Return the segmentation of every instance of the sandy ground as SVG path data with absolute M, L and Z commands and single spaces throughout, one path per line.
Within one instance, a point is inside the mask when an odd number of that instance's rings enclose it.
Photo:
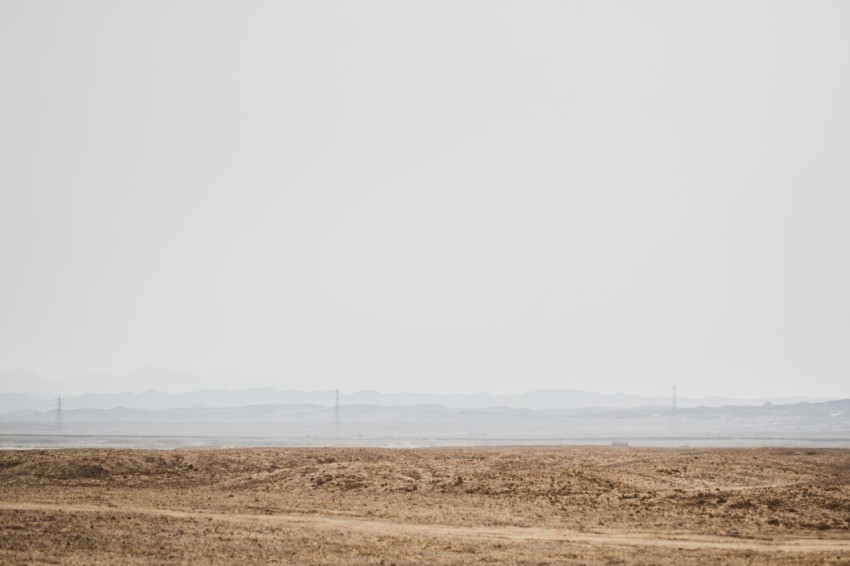
M 369 448 L 303 449 L 208 449 L 161 451 L 104 449 L 0 451 L 0 564 L 59 563 L 316 563 L 339 564 L 469 563 L 645 563 L 850 564 L 850 449 L 661 449 L 618 447 L 400 449 L 396 450 Z

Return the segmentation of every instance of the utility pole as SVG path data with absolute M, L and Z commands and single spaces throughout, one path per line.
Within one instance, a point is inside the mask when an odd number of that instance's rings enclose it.
M 62 427 L 62 399 L 60 394 L 57 398 L 57 407 L 56 426 L 58 431 L 61 431 Z

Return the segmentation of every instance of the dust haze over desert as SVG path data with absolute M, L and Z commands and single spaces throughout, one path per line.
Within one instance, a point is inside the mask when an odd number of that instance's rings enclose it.
M 618 3 L 614 2 L 245 3 L 5 2 L 0 6 L 1 86 L 0 249 L 0 366 L 55 378 L 91 374 L 126 375 L 148 365 L 206 376 L 218 387 L 239 388 L 252 380 L 301 389 L 512 393 L 569 387 L 603 393 L 667 395 L 673 383 L 692 396 L 848 396 L 849 272 L 846 257 L 850 141 L 847 6 L 833 2 Z
M 850 4 L 836 1 L 644 1 L 223 2 L 4 1 L 0 1 L 0 521 L 2 562 L 395 563 L 533 562 L 828 563 L 848 560 L 850 411 L 850 222 L 850 34 Z

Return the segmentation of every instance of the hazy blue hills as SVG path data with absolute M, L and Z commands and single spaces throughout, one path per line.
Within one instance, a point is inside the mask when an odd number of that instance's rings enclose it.
M 168 440 L 172 443 L 213 442 L 217 445 L 237 445 L 249 438 L 267 438 L 269 445 L 305 445 L 331 443 L 390 445 L 395 446 L 452 444 L 562 442 L 572 439 L 638 439 L 667 438 L 669 442 L 734 442 L 736 438 L 750 439 L 744 442 L 813 443 L 831 442 L 843 446 L 850 442 L 850 401 L 797 398 L 732 399 L 719 397 L 696 399 L 680 397 L 675 417 L 669 396 L 646 397 L 622 394 L 609 395 L 573 389 L 533 391 L 515 395 L 355 392 L 341 394 L 338 414 L 335 390 L 307 391 L 269 387 L 248 387 L 238 390 L 203 386 L 188 392 L 167 392 L 143 385 L 165 384 L 168 379 L 182 379 L 186 376 L 147 368 L 124 380 L 119 376 L 87 376 L 50 381 L 28 373 L 0 371 L 0 411 L 0 446 L 36 446 L 80 442 L 95 445 L 160 445 L 150 438 L 199 438 L 203 440 Z M 57 419 L 57 391 L 78 390 L 78 394 L 62 395 L 62 420 Z M 87 391 L 103 391 L 118 384 L 133 390 L 125 392 L 93 393 Z
M 532 409 L 504 407 L 476 408 L 452 408 L 439 405 L 387 406 L 355 404 L 340 406 L 339 419 L 334 407 L 310 404 L 265 404 L 240 407 L 201 407 L 154 409 L 125 408 L 95 409 L 89 408 L 64 410 L 60 427 L 54 410 L 43 411 L 29 410 L 0 414 L 1 442 L 34 442 L 19 435 L 35 438 L 54 435 L 77 439 L 72 442 L 117 443 L 110 437 L 195 437 L 210 439 L 221 445 L 238 445 L 241 441 L 233 438 L 266 438 L 287 445 L 335 442 L 402 446 L 409 442 L 421 445 L 496 443 L 564 442 L 570 439 L 622 439 L 643 442 L 653 438 L 679 442 L 742 442 L 791 444 L 846 445 L 850 440 L 850 400 L 776 405 L 683 408 L 675 414 L 667 407 Z
M 511 395 L 469 394 L 444 395 L 425 393 L 382 393 L 374 391 L 362 391 L 340 394 L 341 405 L 404 406 L 433 405 L 451 408 L 477 408 L 500 407 L 534 409 L 556 409 L 596 407 L 621 408 L 649 406 L 670 407 L 672 399 L 668 397 L 645 397 L 621 394 L 608 395 L 571 389 L 563 390 L 543 390 Z M 137 393 L 89 393 L 78 395 L 63 396 L 63 407 L 67 410 L 82 408 L 107 409 L 118 407 L 142 409 L 160 409 L 202 407 L 241 407 L 255 405 L 306 405 L 331 406 L 335 404 L 335 391 L 305 391 L 269 388 L 250 388 L 245 390 L 206 389 L 185 393 L 167 393 L 151 389 Z M 56 397 L 43 393 L 0 393 L 0 412 L 24 410 L 48 410 L 56 407 Z M 698 399 L 679 398 L 679 407 L 739 405 L 786 404 L 815 400 L 803 398 L 738 399 L 714 397 Z
M 336 391 L 306 391 L 268 386 L 247 386 L 263 380 L 222 376 L 208 377 L 144 366 L 135 373 L 127 375 L 94 374 L 51 379 L 24 370 L 0 370 L 0 413 L 28 410 L 43 411 L 55 409 L 57 397 L 61 392 L 64 409 L 109 409 L 117 407 L 155 410 L 200 407 L 222 408 L 267 405 L 313 405 L 329 407 L 335 404 Z M 405 406 L 432 405 L 460 409 L 480 409 L 494 407 L 533 409 L 566 409 L 595 407 L 626 408 L 652 406 L 670 408 L 672 400 L 670 396 L 642 396 L 623 394 L 602 394 L 570 388 L 555 390 L 540 390 L 511 395 L 473 394 L 443 394 L 408 392 L 388 393 L 366 390 L 342 393 L 339 400 L 342 405 Z M 705 406 L 784 404 L 826 401 L 831 399 L 801 397 L 740 399 L 724 397 L 693 398 L 679 397 L 678 405 L 683 408 Z M 186 388 L 187 392 L 174 391 L 176 384 Z M 228 383 L 229 387 L 216 387 L 216 383 Z M 246 386 L 234 389 L 234 382 Z

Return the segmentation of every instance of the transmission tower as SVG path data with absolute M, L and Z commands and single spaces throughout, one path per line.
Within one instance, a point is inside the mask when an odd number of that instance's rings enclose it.
M 673 385 L 672 395 L 671 418 L 671 430 L 673 434 L 679 434 L 679 419 L 677 401 L 677 390 L 676 385 Z
M 61 395 L 57 397 L 57 405 L 56 424 L 57 430 L 61 432 L 62 426 L 62 421 L 63 417 L 62 412 L 62 400 Z
M 335 393 L 335 435 L 339 438 L 339 432 L 340 410 L 340 396 L 338 388 Z

